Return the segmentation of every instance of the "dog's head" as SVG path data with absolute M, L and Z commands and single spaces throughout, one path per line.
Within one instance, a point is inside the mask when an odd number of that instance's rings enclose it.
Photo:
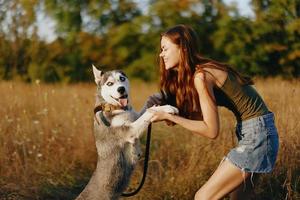
M 93 65 L 93 70 L 95 81 L 99 89 L 99 95 L 103 98 L 105 102 L 116 106 L 126 107 L 128 103 L 129 99 L 129 82 L 127 77 L 124 72 L 120 71 L 121 70 L 116 70 L 104 72 L 99 70 Z

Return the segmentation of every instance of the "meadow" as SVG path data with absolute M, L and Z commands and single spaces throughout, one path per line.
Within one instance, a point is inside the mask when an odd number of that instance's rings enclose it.
M 20 199 L 63 200 L 74 199 L 86 185 L 95 167 L 96 161 L 96 151 L 92 129 L 93 125 L 93 111 L 95 96 L 95 85 L 91 83 L 68 85 L 56 84 L 48 85 L 37 82 L 33 84 L 28 84 L 16 82 L 0 82 L 0 199 Z M 153 124 L 149 169 L 145 184 L 139 194 L 127 199 L 132 200 L 186 200 L 193 199 L 194 194 L 201 185 L 203 185 L 216 168 L 224 156 L 237 143 L 234 130 L 235 122 L 233 114 L 223 108 L 220 109 L 221 130 L 218 139 L 212 140 L 192 134 L 178 126 L 169 127 L 163 123 Z M 256 79 L 256 87 L 262 95 L 270 109 L 274 112 L 280 139 L 280 148 L 276 166 L 273 173 L 262 175 L 255 187 L 255 199 L 267 200 L 300 199 L 300 80 L 284 80 L 280 78 Z M 131 102 L 136 110 L 140 109 L 148 96 L 157 90 L 157 85 L 135 81 L 131 85 Z M 142 175 L 143 160 L 142 158 L 134 173 L 129 190 L 136 187 Z M 145 143 L 145 137 L 141 142 Z

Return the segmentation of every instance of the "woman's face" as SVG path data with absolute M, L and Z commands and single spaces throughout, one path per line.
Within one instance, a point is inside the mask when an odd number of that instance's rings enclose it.
M 180 59 L 180 51 L 179 47 L 175 44 L 168 38 L 164 36 L 163 36 L 161 40 L 161 52 L 159 56 L 163 59 L 165 66 L 166 70 L 168 70 L 170 69 L 178 66 Z

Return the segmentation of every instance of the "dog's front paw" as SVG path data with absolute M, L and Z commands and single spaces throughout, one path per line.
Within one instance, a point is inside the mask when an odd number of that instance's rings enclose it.
M 171 114 L 178 114 L 179 112 L 178 108 L 175 107 L 170 105 L 164 105 L 167 106 L 163 109 L 167 109 L 164 111 L 167 112 Z
M 169 105 L 162 105 L 164 106 L 160 106 L 152 107 L 150 108 L 156 111 L 161 111 L 166 112 L 172 114 L 178 114 L 179 112 L 179 111 L 176 107 Z

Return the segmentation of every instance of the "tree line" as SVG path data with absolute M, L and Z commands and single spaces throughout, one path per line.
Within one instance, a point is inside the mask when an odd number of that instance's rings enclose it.
M 177 24 L 187 24 L 195 29 L 200 39 L 200 52 L 206 57 L 230 64 L 234 68 L 248 75 L 269 76 L 300 77 L 300 0 L 252 0 L 251 5 L 255 16 L 247 17 L 241 16 L 235 5 L 227 5 L 221 0 L 147 0 L 142 1 L 122 0 L 0 0 L 0 78 L 6 80 L 17 79 L 28 82 L 39 80 L 46 82 L 74 82 L 91 80 L 91 63 L 100 66 L 102 70 L 122 69 L 131 77 L 135 77 L 147 81 L 157 80 L 158 65 L 156 60 L 160 50 L 160 33 Z M 42 39 L 38 34 L 38 26 L 37 19 L 41 13 L 55 22 L 54 30 L 57 37 L 54 41 L 48 42 Z

